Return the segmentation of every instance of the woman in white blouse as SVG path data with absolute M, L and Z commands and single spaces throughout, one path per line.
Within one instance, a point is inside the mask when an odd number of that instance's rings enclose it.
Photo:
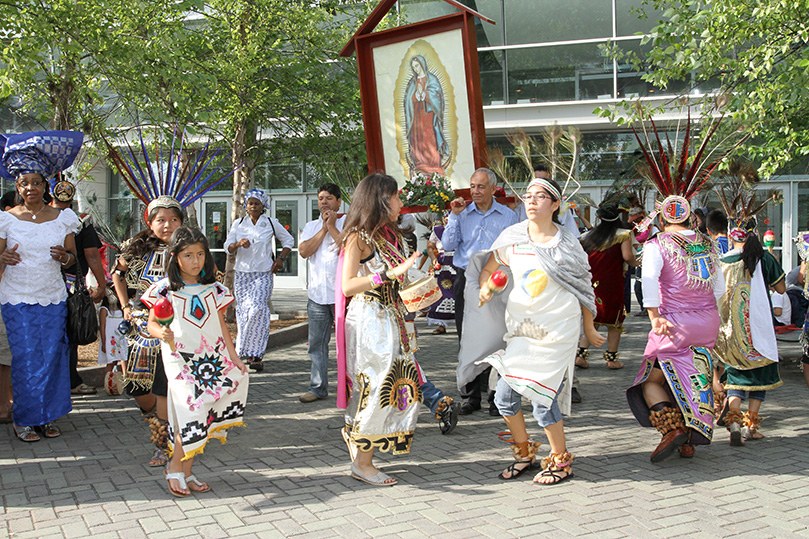
M 269 302 L 273 288 L 274 274 L 282 268 L 294 244 L 294 238 L 277 219 L 262 215 L 269 205 L 269 198 L 263 190 L 253 189 L 244 194 L 243 203 L 247 214 L 232 225 L 225 243 L 225 249 L 230 253 L 236 253 L 234 284 L 234 293 L 236 300 L 237 337 L 236 350 L 242 360 L 256 371 L 263 371 L 263 356 L 267 346 L 270 324 Z M 281 242 L 282 250 L 278 257 L 274 257 L 274 241 L 276 237 Z

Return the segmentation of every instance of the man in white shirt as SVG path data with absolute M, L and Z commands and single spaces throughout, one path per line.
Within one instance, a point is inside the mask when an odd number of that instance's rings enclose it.
M 307 310 L 309 323 L 308 352 L 312 362 L 309 391 L 298 397 L 301 402 L 307 403 L 328 397 L 328 371 L 330 339 L 334 321 L 335 285 L 339 248 L 336 244 L 346 218 L 337 214 L 341 204 L 341 192 L 338 185 L 331 183 L 327 183 L 318 188 L 318 201 L 321 217 L 306 224 L 300 236 L 299 255 L 309 261 L 309 277 Z

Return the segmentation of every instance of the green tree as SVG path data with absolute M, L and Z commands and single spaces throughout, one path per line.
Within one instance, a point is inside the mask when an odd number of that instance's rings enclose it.
M 645 4 L 663 12 L 663 17 L 641 43 L 650 49 L 644 57 L 624 53 L 617 47 L 610 52 L 614 57 L 631 59 L 638 69 L 645 72 L 644 79 L 661 88 L 676 80 L 690 80 L 694 86 L 717 88 L 727 101 L 725 109 L 736 125 L 741 125 L 753 135 L 747 147 L 750 156 L 762 162 L 761 171 L 767 177 L 791 161 L 804 159 L 809 152 L 809 110 L 805 89 L 809 84 L 809 3 L 796 0 L 769 0 L 765 2 L 749 2 L 741 0 L 648 0 Z M 639 111 L 630 102 L 622 110 L 637 120 Z M 598 110 L 602 115 L 619 118 L 618 109 Z
M 96 0 L 92 2 L 77 2 L 73 0 L 19 0 L 0 3 L 0 16 L 4 22 L 0 35 L 0 61 L 5 65 L 0 74 L 0 100 L 15 96 L 23 102 L 23 110 L 52 129 L 78 129 L 92 135 L 100 133 L 118 109 L 118 97 L 114 92 L 115 77 L 126 72 L 118 69 L 123 61 L 130 61 L 132 65 L 154 48 L 153 43 L 143 36 L 158 35 L 157 28 L 165 32 L 171 29 L 171 15 L 176 27 L 179 12 L 199 3 L 193 0 L 177 2 L 136 0 Z

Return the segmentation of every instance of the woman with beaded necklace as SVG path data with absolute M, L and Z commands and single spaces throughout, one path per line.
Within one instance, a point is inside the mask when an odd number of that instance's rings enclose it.
M 408 249 L 396 222 L 403 204 L 399 198 L 397 181 L 389 176 L 374 173 L 362 180 L 355 190 L 340 240 L 342 247 L 337 273 L 342 285 L 336 289 L 337 344 L 338 350 L 338 407 L 346 409 L 344 437 L 352 456 L 351 475 L 356 479 L 377 486 L 393 486 L 397 481 L 375 467 L 371 458 L 376 449 L 396 454 L 409 453 L 422 395 L 419 388 L 421 376 L 413 356 L 415 345 L 413 332 L 408 330 L 404 318 L 406 311 L 398 292 L 404 281 L 406 273 L 419 256 L 418 252 L 408 256 Z M 346 297 L 352 297 L 346 313 Z
M 83 133 L 63 131 L 29 133 L 0 138 L 0 146 L 4 146 L 0 172 L 5 178 L 16 181 L 19 205 L 0 214 L 0 262 L 6 266 L 0 285 L 0 302 L 12 357 L 11 372 L 14 398 L 13 421 L 18 438 L 24 442 L 37 442 L 41 436 L 53 439 L 62 433 L 52 422 L 71 411 L 69 372 L 69 348 L 65 329 L 67 313 L 67 291 L 60 270 L 76 263 L 74 235 L 80 223 L 74 212 L 62 212 L 46 204 L 44 197 L 49 188 L 47 179 L 70 166 L 77 155 L 83 140 Z

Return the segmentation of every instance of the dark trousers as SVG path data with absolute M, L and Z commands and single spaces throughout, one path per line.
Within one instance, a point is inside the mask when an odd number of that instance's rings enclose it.
M 456 274 L 453 286 L 453 292 L 455 300 L 455 315 L 456 327 L 459 343 L 461 339 L 464 309 L 465 304 L 464 295 L 465 284 L 466 284 L 465 270 L 456 267 Z
M 636 279 L 634 285 L 634 290 L 637 301 L 641 309 L 641 314 L 643 311 L 643 299 L 642 282 Z
M 492 405 L 494 398 L 494 391 L 488 391 L 488 380 L 491 367 L 488 367 L 486 370 L 461 389 L 461 396 L 465 403 L 480 406 L 481 402 L 481 392 L 488 392 L 488 402 Z M 465 302 L 464 293 L 466 281 L 465 270 L 456 267 L 456 277 L 453 286 L 453 291 L 455 298 L 455 314 L 456 328 L 460 342 L 462 333 L 463 315 Z
M 71 389 L 77 388 L 79 386 L 83 383 L 83 380 L 79 374 L 77 369 L 78 363 L 78 344 L 69 343 L 70 351 L 70 385 Z
M 461 393 L 464 403 L 468 403 L 474 406 L 481 406 L 482 394 L 487 392 L 487 401 L 491 407 L 494 401 L 495 391 L 489 389 L 488 383 L 490 372 L 492 367 L 488 367 L 472 381 L 467 384 L 461 389 Z

